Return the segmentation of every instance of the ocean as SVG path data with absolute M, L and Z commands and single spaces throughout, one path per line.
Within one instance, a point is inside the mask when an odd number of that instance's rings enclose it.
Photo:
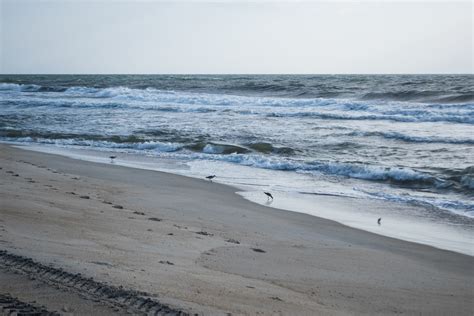
M 298 200 L 320 196 L 333 196 L 371 203 L 386 202 L 406 210 L 397 215 L 408 221 L 424 220 L 443 227 L 460 227 L 472 237 L 474 220 L 474 75 L 0 75 L 0 141 L 75 153 L 98 157 L 109 163 L 102 153 L 117 152 L 117 163 L 143 165 L 156 169 L 197 177 L 216 173 L 216 181 L 244 188 L 250 192 L 272 191 L 276 197 L 285 196 Z M 393 207 L 382 208 L 374 217 L 390 218 Z M 310 209 L 315 200 L 309 200 L 306 207 Z M 264 196 L 256 195 L 253 199 L 258 201 Z

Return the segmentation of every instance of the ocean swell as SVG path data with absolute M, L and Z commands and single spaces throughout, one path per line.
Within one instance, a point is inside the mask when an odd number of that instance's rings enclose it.
M 392 139 L 401 141 L 409 143 L 429 143 L 452 144 L 474 144 L 474 138 L 452 138 L 433 136 L 416 136 L 403 134 L 399 132 L 362 132 L 357 131 L 346 134 L 347 136 L 376 137 L 380 137 L 388 139 Z
M 427 114 L 415 116 L 399 113 L 392 111 L 392 114 L 362 114 L 350 112 L 345 113 L 341 112 L 337 113 L 326 112 L 304 111 L 306 112 L 299 111 L 301 112 L 274 112 L 267 114 L 267 117 L 282 118 L 286 117 L 291 118 L 313 118 L 325 120 L 365 120 L 374 121 L 378 120 L 402 122 L 447 122 L 469 124 L 474 124 L 474 111 L 470 111 L 462 114 L 445 114 L 441 113 Z

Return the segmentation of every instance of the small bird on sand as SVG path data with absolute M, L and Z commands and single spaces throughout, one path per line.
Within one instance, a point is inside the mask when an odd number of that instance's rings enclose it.
M 266 194 L 269 200 L 271 198 L 273 201 L 273 197 L 272 194 L 268 192 L 264 192 L 265 196 Z
M 381 222 L 382 218 L 378 218 L 377 222 L 379 226 L 380 224 L 381 226 Z
M 208 176 L 204 177 L 212 182 L 212 179 L 216 177 L 216 175 L 210 175 Z
M 110 160 L 111 158 L 111 163 L 113 163 L 115 158 L 118 156 L 109 156 Z

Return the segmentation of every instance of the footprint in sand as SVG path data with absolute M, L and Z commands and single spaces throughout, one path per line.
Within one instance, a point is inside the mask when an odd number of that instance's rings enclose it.
M 113 265 L 109 263 L 105 262 L 95 261 L 91 261 L 93 262 L 89 262 L 97 265 L 99 265 L 113 267 Z
M 163 220 L 155 217 L 150 217 L 152 218 L 148 218 L 148 220 L 155 221 L 159 222 Z
M 226 242 L 230 243 L 239 244 L 241 243 L 237 240 L 233 239 L 227 239 Z
M 175 264 L 169 261 L 166 261 L 160 260 L 159 263 L 162 264 L 173 265 Z
M 198 232 L 195 233 L 201 235 L 206 236 L 214 236 L 214 234 L 204 231 L 200 231 Z

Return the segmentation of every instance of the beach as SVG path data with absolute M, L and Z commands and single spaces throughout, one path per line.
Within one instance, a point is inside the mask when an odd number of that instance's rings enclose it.
M 427 245 L 473 256 L 474 220 L 474 137 L 474 98 L 470 88 L 474 83 L 474 76 L 464 75 L 178 75 L 0 75 L 0 142 L 23 146 L 28 149 L 94 162 L 110 163 L 109 156 L 117 156 L 116 165 L 164 172 L 202 179 L 210 175 L 217 175 L 216 182 L 238 188 L 238 194 L 251 201 L 266 205 L 267 200 L 262 191 L 272 192 L 279 197 L 271 202 L 272 207 L 328 219 L 355 228 L 394 238 Z M 375 225 L 380 217 L 383 225 Z
M 36 263 L 58 269 L 116 287 L 125 289 L 169 307 L 171 311 L 207 315 L 268 315 L 415 314 L 438 315 L 448 314 L 471 315 L 474 310 L 474 258 L 470 256 L 366 232 L 313 216 L 280 210 L 250 202 L 238 195 L 235 188 L 218 183 L 161 172 L 129 168 L 112 164 L 100 164 L 0 145 L 0 249 L 14 255 L 32 259 Z M 61 292 L 61 306 L 72 306 L 65 309 L 87 314 L 86 308 L 97 304 L 97 315 L 104 308 L 114 313 L 127 312 L 136 313 L 145 311 L 132 304 L 117 304 L 110 310 L 110 299 L 80 295 L 84 289 L 73 289 L 65 282 L 53 290 Z M 12 266 L 6 267 L 4 258 L 0 263 L 0 293 L 9 292 L 22 301 L 36 301 L 50 310 L 59 310 L 58 304 L 34 291 L 20 290 L 33 280 L 16 275 L 12 283 Z M 43 282 L 44 292 L 55 283 Z M 34 282 L 44 280 L 39 275 Z M 29 278 L 35 273 L 28 271 Z

